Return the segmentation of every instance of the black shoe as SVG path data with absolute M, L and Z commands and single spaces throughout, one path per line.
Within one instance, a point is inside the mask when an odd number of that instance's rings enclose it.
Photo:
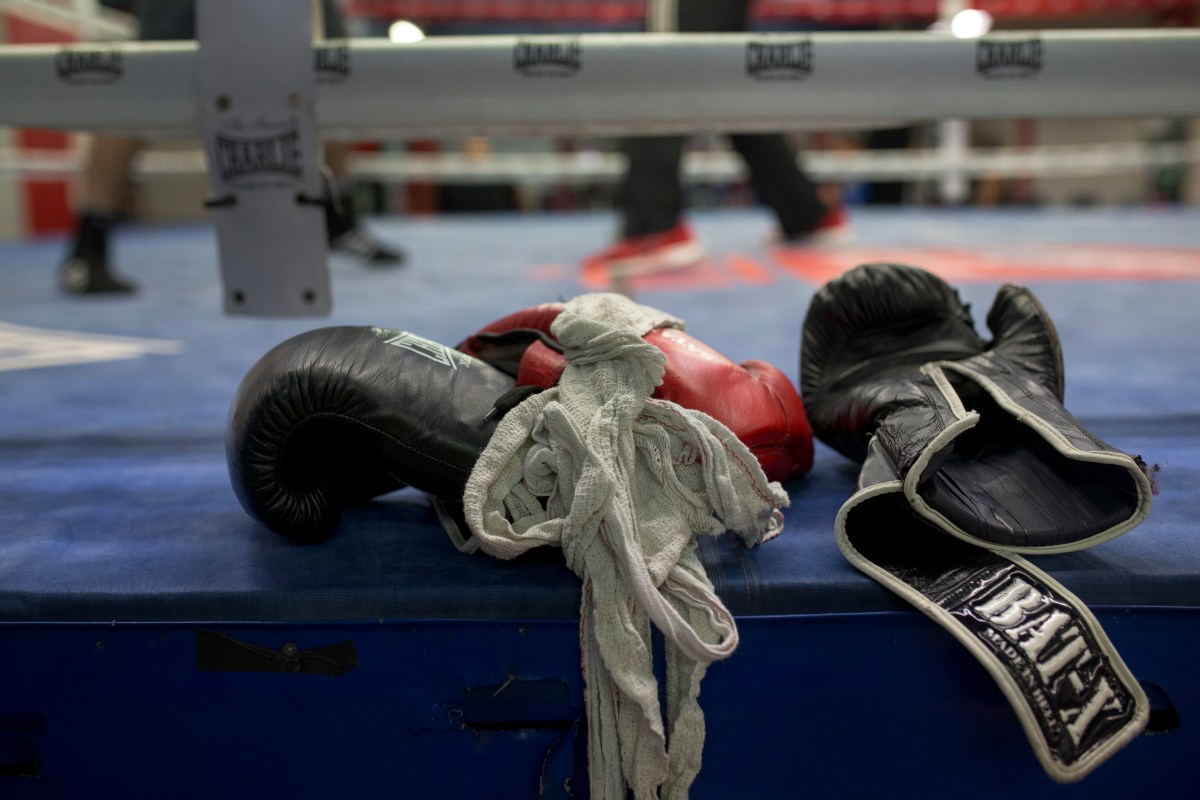
M 359 228 L 351 197 L 346 196 L 325 199 L 325 212 L 328 243 L 331 250 L 356 256 L 369 265 L 376 266 L 393 266 L 401 264 L 404 260 L 404 254 L 399 250 L 372 239 Z
M 65 293 L 82 295 L 91 294 L 133 294 L 137 288 L 135 284 L 120 279 L 110 274 L 103 262 L 91 262 L 81 258 L 71 258 L 60 267 L 59 278 L 59 286 Z
M 61 265 L 58 276 L 59 288 L 66 293 L 79 295 L 92 294 L 129 294 L 136 291 L 136 285 L 112 275 L 109 270 L 107 261 L 108 243 L 108 233 L 113 223 L 112 218 L 91 213 L 86 213 L 81 216 L 72 251 L 66 262 Z
M 328 243 L 332 250 L 356 256 L 369 265 L 381 266 L 398 265 L 402 263 L 404 259 L 403 253 L 371 239 L 357 227 L 346 232 Z

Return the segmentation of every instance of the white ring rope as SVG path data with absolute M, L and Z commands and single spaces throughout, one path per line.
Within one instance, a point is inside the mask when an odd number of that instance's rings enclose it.
M 1200 116 L 1200 30 L 1006 32 L 968 41 L 927 33 L 703 34 L 601 34 L 570 36 L 488 36 L 432 38 L 404 46 L 373 38 L 325 42 L 315 58 L 318 81 L 316 115 L 325 137 L 368 138 L 372 130 L 394 137 L 482 134 L 589 135 L 780 130 L 820 127 L 837 120 L 868 124 L 946 118 L 1094 118 L 1098 117 Z M 198 120 L 195 42 L 60 46 L 0 46 L 0 125 L 160 135 L 194 133 Z
M 1200 142 L 1145 143 L 1115 142 L 1102 144 L 1007 147 L 968 150 L 961 161 L 948 162 L 946 154 L 935 148 L 853 151 L 808 151 L 800 156 L 806 172 L 821 180 L 935 180 L 952 170 L 975 176 L 1018 177 L 1043 177 L 1110 174 L 1200 163 Z M 526 185 L 543 185 L 566 181 L 615 182 L 625 173 L 625 159 L 620 153 L 585 150 L 574 153 L 532 153 L 496 152 L 480 157 L 453 152 L 428 154 L 396 153 L 357 153 L 349 164 L 353 179 L 391 183 L 430 182 L 466 185 L 500 181 Z M 0 149 L 0 173 L 35 179 L 77 175 L 83 169 L 83 159 L 67 151 Z M 202 150 L 149 150 L 138 155 L 134 172 L 141 177 L 199 176 L 207 170 Z M 745 176 L 744 164 L 730 151 L 716 150 L 685 153 L 682 166 L 684 178 L 694 182 L 731 182 Z

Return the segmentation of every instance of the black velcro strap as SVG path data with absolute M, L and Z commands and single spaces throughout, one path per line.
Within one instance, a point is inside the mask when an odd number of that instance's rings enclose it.
M 199 670 L 227 672 L 275 672 L 313 674 L 337 677 L 355 669 L 359 663 L 354 641 L 346 641 L 320 648 L 301 650 L 293 643 L 284 644 L 278 651 L 235 639 L 219 632 L 202 630 L 196 632 L 196 665 Z
M 511 376 L 517 377 L 522 359 L 531 345 L 538 341 L 560 354 L 563 350 L 562 345 L 547 332 L 534 328 L 515 328 L 497 332 L 483 331 L 466 340 L 472 344 L 466 349 L 475 356 Z
M 534 341 L 540 341 L 548 347 L 557 352 L 563 353 L 563 346 L 552 335 L 539 329 L 531 328 L 516 328 L 498 332 L 491 332 L 487 331 L 477 334 L 478 338 L 491 344 L 500 346 L 516 344 L 526 347 Z

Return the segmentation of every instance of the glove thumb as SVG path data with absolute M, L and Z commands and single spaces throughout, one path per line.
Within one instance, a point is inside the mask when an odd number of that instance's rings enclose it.
M 1064 379 L 1061 346 L 1057 332 L 1046 310 L 1027 288 L 1009 284 L 1001 287 L 987 316 L 987 324 L 994 337 L 988 348 L 989 353 L 1003 357 L 1054 395 L 1060 403 L 1064 398 Z

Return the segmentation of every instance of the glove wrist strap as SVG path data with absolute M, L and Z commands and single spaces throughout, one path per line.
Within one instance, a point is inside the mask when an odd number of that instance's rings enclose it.
M 1006 695 L 1046 773 L 1059 782 L 1080 780 L 1141 732 L 1150 714 L 1146 696 L 1088 608 L 1049 575 L 1019 557 L 986 550 L 946 535 L 909 511 L 900 481 L 889 481 L 861 488 L 841 508 L 835 526 L 839 548 L 850 562 L 946 628 L 984 666 Z

